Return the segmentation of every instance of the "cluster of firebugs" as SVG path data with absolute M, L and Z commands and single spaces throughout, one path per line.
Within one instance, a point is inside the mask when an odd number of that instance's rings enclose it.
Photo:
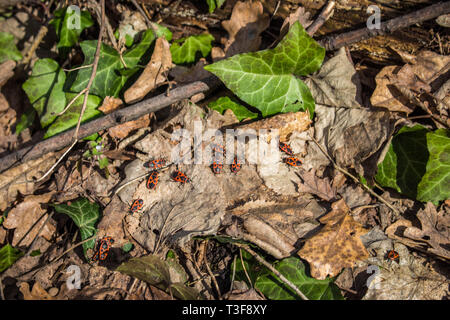
M 147 180 L 146 187 L 151 190 L 155 189 L 159 180 L 159 169 L 163 168 L 166 164 L 165 159 L 155 159 L 144 164 L 144 166 L 153 171 L 151 171 Z M 92 261 L 105 260 L 114 241 L 109 235 L 101 239 L 99 243 L 98 248 L 92 258 Z M 283 162 L 292 167 L 298 167 L 303 163 L 297 158 L 293 157 L 294 154 L 290 146 L 287 143 L 279 142 L 279 149 L 290 157 L 283 158 Z M 171 175 L 172 180 L 183 184 L 192 182 L 183 172 L 176 170 Z M 221 174 L 223 167 L 223 163 L 218 158 L 214 158 L 210 168 L 214 174 Z M 142 209 L 144 203 L 142 199 L 135 199 L 131 205 L 130 210 L 133 213 Z M 237 173 L 241 170 L 241 165 L 235 157 L 230 169 L 232 173 Z M 211 149 L 216 153 L 214 154 L 221 153 L 224 157 L 225 153 L 225 147 L 218 145 L 213 145 Z M 387 253 L 387 258 L 398 262 L 399 255 L 396 251 L 392 250 Z

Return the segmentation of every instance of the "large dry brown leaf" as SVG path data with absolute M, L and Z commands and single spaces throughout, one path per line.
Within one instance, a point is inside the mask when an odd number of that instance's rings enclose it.
M 306 241 L 304 246 L 298 253 L 299 256 L 309 262 L 311 269 L 311 275 L 317 279 L 324 279 L 328 276 L 336 276 L 344 267 L 353 267 L 356 261 L 360 260 L 364 260 L 368 257 L 368 253 L 361 240 L 360 236 L 368 232 L 349 215 L 349 209 L 343 199 L 332 204 L 332 211 L 318 221 L 326 225 L 315 235 Z
M 32 180 L 41 178 L 65 150 L 63 150 L 57 153 L 50 152 L 38 159 L 32 160 L 12 168 L 0 174 L 0 197 L 3 201 L 0 202 L 0 210 L 5 210 L 7 206 L 9 206 L 11 201 L 15 200 L 18 192 L 24 195 L 32 193 L 34 188 L 34 183 L 28 181 L 34 181 Z
M 263 5 L 259 2 L 253 2 L 249 1 L 243 2 L 240 1 L 234 6 L 230 20 L 224 21 L 223 20 L 222 25 L 229 34 L 229 38 L 225 45 L 225 52 L 227 57 L 232 56 L 236 54 L 258 50 L 261 43 L 261 38 L 260 34 L 269 26 L 270 20 L 269 16 L 263 12 Z
M 41 205 L 42 204 L 47 204 L 55 192 L 51 192 L 43 195 L 34 195 L 28 196 L 20 203 L 9 212 L 3 224 L 6 229 L 15 229 L 12 244 L 15 247 L 22 238 L 24 239 L 20 243 L 21 246 L 29 246 L 36 236 L 47 219 L 48 215 Z M 43 237 L 49 241 L 56 230 L 55 226 L 48 222 L 47 222 L 39 235 Z
M 124 98 L 127 103 L 133 103 L 138 101 L 145 97 L 148 93 L 160 84 L 166 81 L 166 76 L 167 72 L 172 66 L 172 60 L 169 43 L 166 39 L 159 37 L 156 41 L 154 50 L 150 61 L 140 76 L 136 81 L 124 94 Z

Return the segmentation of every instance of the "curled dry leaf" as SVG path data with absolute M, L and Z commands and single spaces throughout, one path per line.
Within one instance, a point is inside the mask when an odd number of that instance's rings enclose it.
M 49 202 L 54 193 L 54 191 L 43 195 L 33 195 L 25 197 L 25 199 L 10 211 L 3 224 L 6 229 L 15 229 L 12 245 L 29 246 L 44 224 L 48 216 L 45 209 L 42 208 L 41 204 L 45 204 Z M 53 234 L 56 230 L 55 226 L 48 222 L 47 222 L 39 235 L 43 237 L 47 240 L 50 240 Z M 23 241 L 19 242 L 23 237 Z
M 108 129 L 108 133 L 111 137 L 119 139 L 122 139 L 128 136 L 131 132 L 141 128 L 148 127 L 150 124 L 150 114 L 146 114 L 138 119 L 126 122 Z
M 249 1 L 243 2 L 240 1 L 234 6 L 230 20 L 224 21 L 223 20 L 222 25 L 229 35 L 229 38 L 225 45 L 225 52 L 227 57 L 246 52 L 255 51 L 259 49 L 261 42 L 261 38 L 260 34 L 269 26 L 270 20 L 269 16 L 263 12 L 263 5 L 259 2 L 253 2 Z
M 349 214 L 349 209 L 343 199 L 332 204 L 332 211 L 318 221 L 326 225 L 317 233 L 306 241 L 304 246 L 298 253 L 299 256 L 309 262 L 311 269 L 311 274 L 314 278 L 323 280 L 328 276 L 336 276 L 344 267 L 353 267 L 356 261 L 360 260 L 364 260 L 368 257 L 368 253 L 361 240 L 360 236 L 368 232 L 359 223 L 355 222 Z
M 162 83 L 166 81 L 166 73 L 172 66 L 172 60 L 169 43 L 165 38 L 161 37 L 156 40 L 156 41 L 154 50 L 150 61 L 140 76 L 136 81 L 124 94 L 125 101 L 128 103 L 133 103 L 138 101 L 145 97 L 148 93 Z
M 122 107 L 123 102 L 121 99 L 109 96 L 107 96 L 103 101 L 102 105 L 97 109 L 105 114 L 108 114 L 119 108 L 121 105 Z
M 24 296 L 24 300 L 55 300 L 55 297 L 51 296 L 42 286 L 38 281 L 36 281 L 33 286 L 31 292 L 30 289 L 29 284 L 26 282 L 22 282 L 19 289 L 23 295 Z
M 414 226 L 409 220 L 401 219 L 397 221 L 386 229 L 386 233 L 389 237 L 400 241 L 411 247 L 422 249 L 444 259 L 450 259 L 450 212 L 442 209 L 438 212 L 433 204 L 429 202 L 424 209 L 419 210 L 417 217 L 421 224 L 421 229 Z
M 32 160 L 12 168 L 0 174 L 0 198 L 4 200 L 0 202 L 0 210 L 5 210 L 8 205 L 16 198 L 18 191 L 23 195 L 26 195 L 32 193 L 34 188 L 34 183 L 29 181 L 34 181 L 32 180 L 41 178 L 65 150 L 63 150 L 57 153 L 50 152 L 38 159 Z

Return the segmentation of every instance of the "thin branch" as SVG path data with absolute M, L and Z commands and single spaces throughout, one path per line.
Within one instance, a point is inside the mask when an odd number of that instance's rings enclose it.
M 328 3 L 321 12 L 315 21 L 308 27 L 307 32 L 311 37 L 328 19 L 330 19 L 334 12 L 335 2 L 336 1 L 329 1 Z
M 21 63 L 24 65 L 26 65 L 30 62 L 33 55 L 39 45 L 42 41 L 46 34 L 47 34 L 48 30 L 47 26 L 43 25 L 40 29 L 32 44 L 25 55 Z
M 256 260 L 262 264 L 275 274 L 279 279 L 292 289 L 304 300 L 309 300 L 294 284 L 285 277 L 269 263 L 266 261 L 254 251 L 251 249 L 246 245 L 235 243 L 235 245 L 243 249 L 253 256 Z
M 218 299 L 221 300 L 222 300 L 220 289 L 217 281 L 210 267 L 207 259 L 206 255 L 207 254 L 203 255 L 204 262 L 208 273 L 213 282 L 218 295 Z M 205 240 L 206 244 L 205 246 L 207 246 L 208 240 Z
M 58 260 L 64 256 L 64 255 L 81 245 L 97 237 L 97 235 L 95 235 L 93 236 L 88 238 L 84 240 L 79 242 L 70 248 L 65 251 L 60 255 L 56 258 L 50 261 L 49 263 L 52 263 Z
M 450 13 L 450 1 L 445 2 L 440 2 L 409 14 L 386 21 L 381 23 L 379 29 L 370 29 L 366 27 L 350 32 L 337 35 L 330 35 L 320 41 L 321 45 L 325 47 L 327 51 L 330 50 L 335 50 L 375 36 L 383 35 L 394 32 L 394 31 L 411 26 L 415 24 L 436 18 L 436 17 Z

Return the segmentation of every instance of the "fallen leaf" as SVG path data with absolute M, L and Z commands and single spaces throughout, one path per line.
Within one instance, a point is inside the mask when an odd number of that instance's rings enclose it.
M 417 216 L 421 224 L 421 228 L 415 227 L 409 220 L 403 219 L 399 220 L 386 229 L 386 233 L 389 237 L 400 241 L 411 247 L 421 249 L 436 255 L 441 258 L 450 259 L 450 214 L 443 209 L 438 212 L 435 206 L 429 201 L 424 208 L 418 211 Z
M 32 193 L 34 189 L 34 182 L 32 182 L 34 178 L 38 179 L 41 178 L 65 150 L 63 150 L 57 153 L 51 152 L 44 155 L 40 158 L 26 162 L 10 169 L 0 174 L 0 198 L 4 200 L 0 202 L 0 210 L 5 210 L 16 197 L 19 191 L 22 195 L 27 195 Z
M 123 103 L 123 102 L 121 99 L 113 97 L 107 96 L 103 101 L 102 105 L 97 109 L 105 114 L 108 114 L 119 108 Z
M 322 178 L 317 177 L 315 173 L 316 169 L 311 169 L 310 171 L 306 171 L 302 170 L 298 175 L 303 181 L 298 186 L 298 192 L 306 193 L 310 193 L 316 195 L 320 198 L 324 200 L 329 201 L 335 200 L 337 196 L 336 191 L 331 185 L 329 178 Z
M 346 53 L 345 48 L 341 48 L 334 57 L 323 64 L 317 74 L 313 74 L 304 81 L 310 90 L 315 100 L 316 104 L 319 104 L 336 107 L 360 108 L 362 103 L 361 92 L 361 84 L 356 71 L 353 65 L 349 60 Z
M 323 280 L 328 276 L 332 277 L 338 275 L 341 270 L 346 267 L 353 267 L 357 260 L 365 260 L 369 255 L 360 238 L 364 234 L 368 232 L 349 215 L 349 209 L 343 199 L 332 204 L 332 211 L 320 219 L 319 221 L 325 225 L 319 232 L 305 242 L 304 246 L 298 253 L 299 256 L 309 262 L 311 269 L 311 274 L 314 278 Z
M 252 288 L 252 289 L 243 290 L 235 289 L 231 292 L 230 296 L 228 296 L 227 300 L 264 300 L 256 291 L 256 290 Z
M 382 69 L 376 77 L 376 88 L 371 97 L 371 104 L 376 107 L 382 107 L 392 111 L 404 112 L 408 114 L 414 110 L 415 106 L 410 102 L 409 98 L 405 97 L 396 86 L 397 85 L 409 88 L 416 91 L 436 91 L 441 84 L 437 79 L 442 78 L 441 74 L 445 74 L 450 63 L 450 56 L 445 56 L 429 51 L 422 51 L 417 54 L 416 60 L 414 64 L 406 64 L 402 67 L 398 66 L 388 66 Z
M 201 58 L 193 67 L 189 68 L 182 66 L 177 65 L 174 68 L 170 70 L 170 74 L 174 79 L 174 81 L 179 84 L 188 83 L 192 82 L 209 77 L 210 73 L 203 68 L 207 63 L 206 58 Z
M 14 71 L 13 71 L 16 65 L 16 62 L 12 60 L 8 60 L 0 64 L 0 88 L 14 75 Z
M 280 30 L 280 34 L 279 39 L 283 38 L 285 34 L 286 35 L 290 28 L 295 22 L 299 21 L 305 30 L 306 29 L 311 25 L 313 21 L 310 18 L 310 13 L 306 11 L 304 7 L 299 6 L 295 12 L 290 14 L 284 21 Z
M 3 224 L 6 229 L 15 229 L 12 244 L 14 246 L 18 245 L 23 246 L 29 246 L 36 236 L 46 221 L 48 216 L 46 213 L 47 210 L 42 208 L 41 204 L 45 204 L 49 202 L 55 192 L 51 192 L 49 193 L 35 196 L 35 195 L 26 196 L 22 202 L 21 202 L 8 213 L 8 215 Z M 52 223 L 47 222 L 39 235 L 49 241 L 57 229 Z M 19 245 L 19 242 L 23 238 L 22 240 Z
M 31 291 L 30 293 L 30 288 L 28 283 L 26 282 L 21 283 L 19 289 L 23 295 L 24 296 L 24 300 L 55 300 L 55 298 L 50 295 L 42 286 L 39 282 L 36 281 L 33 286 Z
M 165 38 L 159 37 L 156 41 L 154 50 L 150 61 L 142 73 L 133 85 L 125 91 L 124 96 L 125 102 L 129 103 L 133 103 L 138 101 L 145 97 L 149 92 L 162 83 L 166 81 L 166 76 L 167 72 L 172 66 L 172 60 L 169 43 Z
M 230 20 L 223 21 L 222 25 L 229 35 L 228 41 L 226 42 L 224 51 L 228 57 L 241 53 L 255 51 L 259 49 L 261 42 L 261 38 L 260 34 L 269 26 L 270 20 L 269 16 L 263 12 L 263 5 L 259 2 L 242 2 L 240 1 L 234 6 Z

